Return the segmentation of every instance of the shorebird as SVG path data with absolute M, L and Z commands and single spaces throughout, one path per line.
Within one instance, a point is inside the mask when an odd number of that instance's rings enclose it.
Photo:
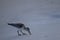
M 17 30 L 18 36 L 21 36 L 20 32 L 19 34 L 19 30 L 23 35 L 26 35 L 26 33 L 23 33 L 22 30 L 24 30 L 28 32 L 29 34 L 30 35 L 31 35 L 30 28 L 25 26 L 23 23 L 8 23 L 8 25 L 10 25 L 19 29 Z

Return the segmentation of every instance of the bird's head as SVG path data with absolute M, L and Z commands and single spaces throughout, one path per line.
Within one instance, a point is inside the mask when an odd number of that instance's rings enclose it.
M 25 27 L 24 30 L 28 31 L 28 32 L 31 36 L 30 28 L 29 27 Z

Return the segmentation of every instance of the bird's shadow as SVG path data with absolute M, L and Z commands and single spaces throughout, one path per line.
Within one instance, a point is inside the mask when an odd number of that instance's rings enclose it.
M 4 39 L 5 40 L 14 40 L 21 39 L 22 40 L 22 36 L 14 35 L 10 36 L 9 36 Z
M 17 35 L 14 35 L 7 37 L 3 40 L 23 40 L 27 38 L 29 36 L 27 35 L 23 35 L 19 36 Z

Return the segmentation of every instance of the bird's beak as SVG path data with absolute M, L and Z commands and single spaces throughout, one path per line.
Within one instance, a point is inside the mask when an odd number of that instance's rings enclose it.
M 28 32 L 30 36 L 31 34 L 30 29 Z

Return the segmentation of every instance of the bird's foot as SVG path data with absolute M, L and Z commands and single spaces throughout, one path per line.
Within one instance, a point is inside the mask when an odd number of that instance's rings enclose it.
M 21 34 L 18 34 L 18 36 L 21 36 Z
M 23 33 L 23 35 L 28 35 L 25 33 Z

